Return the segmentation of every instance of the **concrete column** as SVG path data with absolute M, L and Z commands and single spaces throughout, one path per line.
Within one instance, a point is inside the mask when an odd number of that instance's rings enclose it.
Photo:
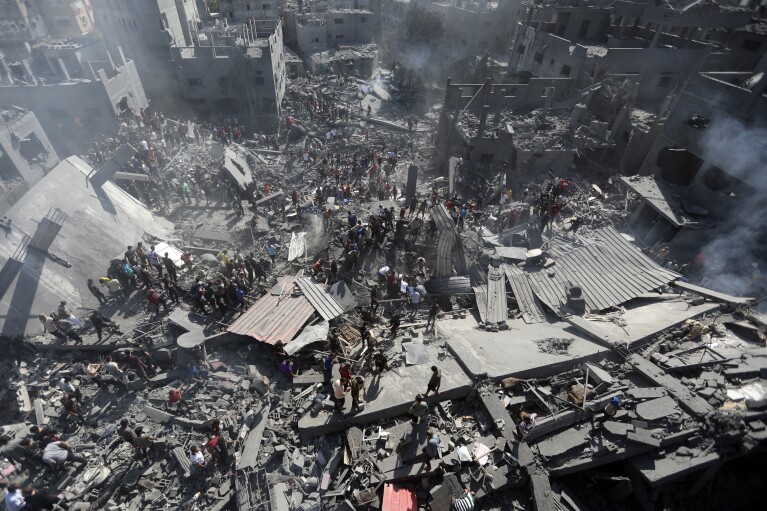
M 71 76 L 70 76 L 67 68 L 64 62 L 61 58 L 57 58 L 56 60 L 60 69 L 64 76 L 67 81 L 71 81 Z
M 4 58 L 0 58 L 0 73 L 2 73 L 2 77 L 5 83 L 10 85 L 14 84 L 12 73 L 6 62 Z
M 625 30 L 628 25 L 628 17 L 624 16 L 621 21 L 621 22 L 619 26 L 619 30 L 617 36 L 619 39 L 624 37 Z
M 36 85 L 38 84 L 37 80 L 34 74 L 31 69 L 27 60 L 22 60 L 21 62 L 25 72 L 25 78 L 29 81 Z
M 626 103 L 616 117 L 610 132 L 611 139 L 612 137 L 614 140 L 618 130 L 623 124 L 626 118 L 629 114 L 633 105 L 630 103 Z
M 657 46 L 659 39 L 662 34 L 662 32 L 664 27 L 663 25 L 659 25 L 655 33 L 649 48 L 654 48 Z
M 490 107 L 489 105 L 483 105 L 480 120 L 479 127 L 477 135 L 477 138 L 482 138 L 486 124 L 487 118 L 489 113 Z

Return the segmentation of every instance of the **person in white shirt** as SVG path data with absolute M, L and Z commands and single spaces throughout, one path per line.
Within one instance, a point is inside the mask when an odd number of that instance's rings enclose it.
M 126 373 L 122 371 L 117 363 L 113 361 L 111 356 L 107 356 L 105 359 L 104 369 L 116 380 L 124 385 L 128 385 L 129 381 Z
M 17 484 L 13 483 L 7 487 L 7 491 L 5 497 L 5 506 L 8 511 L 20 511 L 26 507 L 26 502 L 24 497 L 21 492 L 21 490 Z
M 349 389 L 347 380 L 345 378 L 341 378 L 334 381 L 332 385 L 335 403 L 335 412 L 342 412 L 345 404 L 345 397 Z
M 189 456 L 189 460 L 191 464 L 193 471 L 204 471 L 207 467 L 204 456 L 197 445 L 193 445 L 190 450 Z

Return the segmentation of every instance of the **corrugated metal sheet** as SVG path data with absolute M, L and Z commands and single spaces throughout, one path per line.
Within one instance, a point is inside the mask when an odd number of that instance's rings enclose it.
M 418 507 L 415 493 L 411 489 L 390 484 L 385 484 L 383 495 L 382 511 L 416 511 Z
M 487 309 L 488 293 L 488 289 L 486 284 L 481 284 L 476 286 L 472 286 L 472 290 L 474 291 L 474 295 L 481 321 L 486 324 L 487 320 Z
M 286 276 L 281 278 L 271 291 L 261 298 L 232 324 L 227 328 L 227 332 L 248 336 L 265 343 L 274 344 L 278 341 L 285 343 L 291 341 L 315 313 L 315 309 L 306 297 L 302 295 L 292 296 L 294 277 Z
M 449 277 L 445 278 L 439 278 L 426 280 L 425 287 L 429 294 L 442 295 L 463 294 L 472 292 L 471 291 L 470 281 L 468 277 Z
M 438 277 L 448 277 L 452 275 L 453 265 L 458 274 L 462 275 L 466 273 L 466 262 L 462 244 L 460 243 L 457 230 L 445 206 L 440 204 L 434 207 L 429 210 L 431 218 L 435 223 L 438 229 L 437 258 L 435 268 L 435 275 Z
M 677 273 L 666 270 L 647 257 L 613 228 L 609 227 L 595 231 L 592 241 L 585 245 L 574 248 L 563 244 L 553 247 L 550 252 L 556 264 L 549 268 L 526 273 L 531 287 L 539 299 L 555 311 L 559 310 L 559 305 L 566 302 L 566 289 L 571 285 L 581 286 L 588 310 L 603 310 L 626 302 L 640 295 L 662 286 L 680 277 Z
M 299 278 L 296 282 L 304 295 L 324 320 L 329 321 L 344 313 L 344 309 L 329 293 L 325 291 L 325 285 L 316 283 L 309 278 Z
M 491 266 L 488 268 L 487 303 L 487 313 L 486 311 L 487 322 L 494 324 L 505 322 L 508 316 L 508 311 L 506 291 L 506 283 L 505 274 L 497 268 Z
M 507 265 L 501 265 L 508 279 L 519 309 L 521 311 L 523 320 L 528 324 L 543 323 L 547 321 L 546 314 L 530 286 L 527 276 L 520 269 L 515 266 Z

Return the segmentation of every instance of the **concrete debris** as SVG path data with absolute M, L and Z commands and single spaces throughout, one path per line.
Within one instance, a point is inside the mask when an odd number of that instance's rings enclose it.
M 580 0 L 538 4 L 521 18 L 503 2 L 422 2 L 403 11 L 401 2 L 264 3 L 257 20 L 243 1 L 179 2 L 157 13 L 135 3 L 92 0 L 95 12 L 52 27 L 43 1 L 0 16 L 22 39 L 0 43 L 0 100 L 43 103 L 39 110 L 2 106 L 2 144 L 0 294 L 3 315 L 0 369 L 0 480 L 11 503 L 18 488 L 30 509 L 133 511 L 141 509 L 283 511 L 460 509 L 506 510 L 727 508 L 736 493 L 741 507 L 758 508 L 762 484 L 753 469 L 767 442 L 767 331 L 763 274 L 764 205 L 758 202 L 764 137 L 736 119 L 767 117 L 766 79 L 754 56 L 750 12 L 716 5 L 664 5 L 664 23 L 657 25 L 657 7 L 617 2 L 594 9 Z M 44 134 L 51 129 L 51 143 L 83 154 L 59 159 Z M 686 56 L 666 70 L 657 51 Z M 162 18 L 162 31 L 134 23 Z M 712 74 L 707 59 L 714 45 L 719 59 Z M 63 87 L 54 107 L 41 99 Z

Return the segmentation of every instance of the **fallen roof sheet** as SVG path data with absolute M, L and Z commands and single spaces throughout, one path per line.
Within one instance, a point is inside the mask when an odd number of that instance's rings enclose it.
M 519 310 L 521 311 L 523 320 L 528 324 L 541 323 L 547 322 L 546 314 L 542 306 L 536 297 L 534 292 L 530 285 L 527 276 L 522 273 L 517 267 L 508 265 L 501 265 L 508 279 Z
M 292 290 L 296 279 L 291 276 L 286 276 L 281 278 L 271 290 L 261 298 L 231 325 L 227 328 L 227 332 L 248 336 L 264 343 L 275 344 L 278 340 L 285 344 L 294 339 L 297 334 L 313 315 L 315 310 L 309 300 L 303 295 L 293 295 Z
M 426 281 L 425 286 L 426 289 L 429 294 L 443 295 L 466 294 L 471 292 L 470 281 L 468 277 L 450 277 L 430 279 Z
M 431 218 L 435 223 L 439 232 L 439 238 L 437 244 L 437 255 L 435 269 L 435 274 L 439 277 L 447 277 L 452 275 L 453 265 L 458 273 L 462 275 L 466 273 L 466 262 L 462 244 L 460 243 L 457 229 L 445 206 L 440 204 L 434 207 L 429 210 Z
M 557 264 L 545 269 L 537 268 L 526 273 L 529 282 L 537 297 L 554 311 L 558 311 L 560 305 L 566 302 L 566 289 L 570 286 L 581 286 L 588 310 L 604 310 L 628 301 L 677 279 L 679 274 L 662 268 L 646 256 L 612 227 L 607 227 L 594 232 L 594 240 L 582 246 L 573 247 L 561 244 L 551 248 L 550 253 Z
M 296 282 L 306 298 L 323 319 L 329 321 L 344 313 L 344 308 L 334 299 L 332 295 L 325 290 L 325 285 L 314 282 L 311 278 L 298 278 Z
M 475 293 L 476 300 L 481 320 L 485 323 L 494 324 L 506 322 L 508 313 L 505 279 L 505 274 L 497 268 L 490 266 L 487 273 L 487 284 L 480 285 L 473 288 Z

